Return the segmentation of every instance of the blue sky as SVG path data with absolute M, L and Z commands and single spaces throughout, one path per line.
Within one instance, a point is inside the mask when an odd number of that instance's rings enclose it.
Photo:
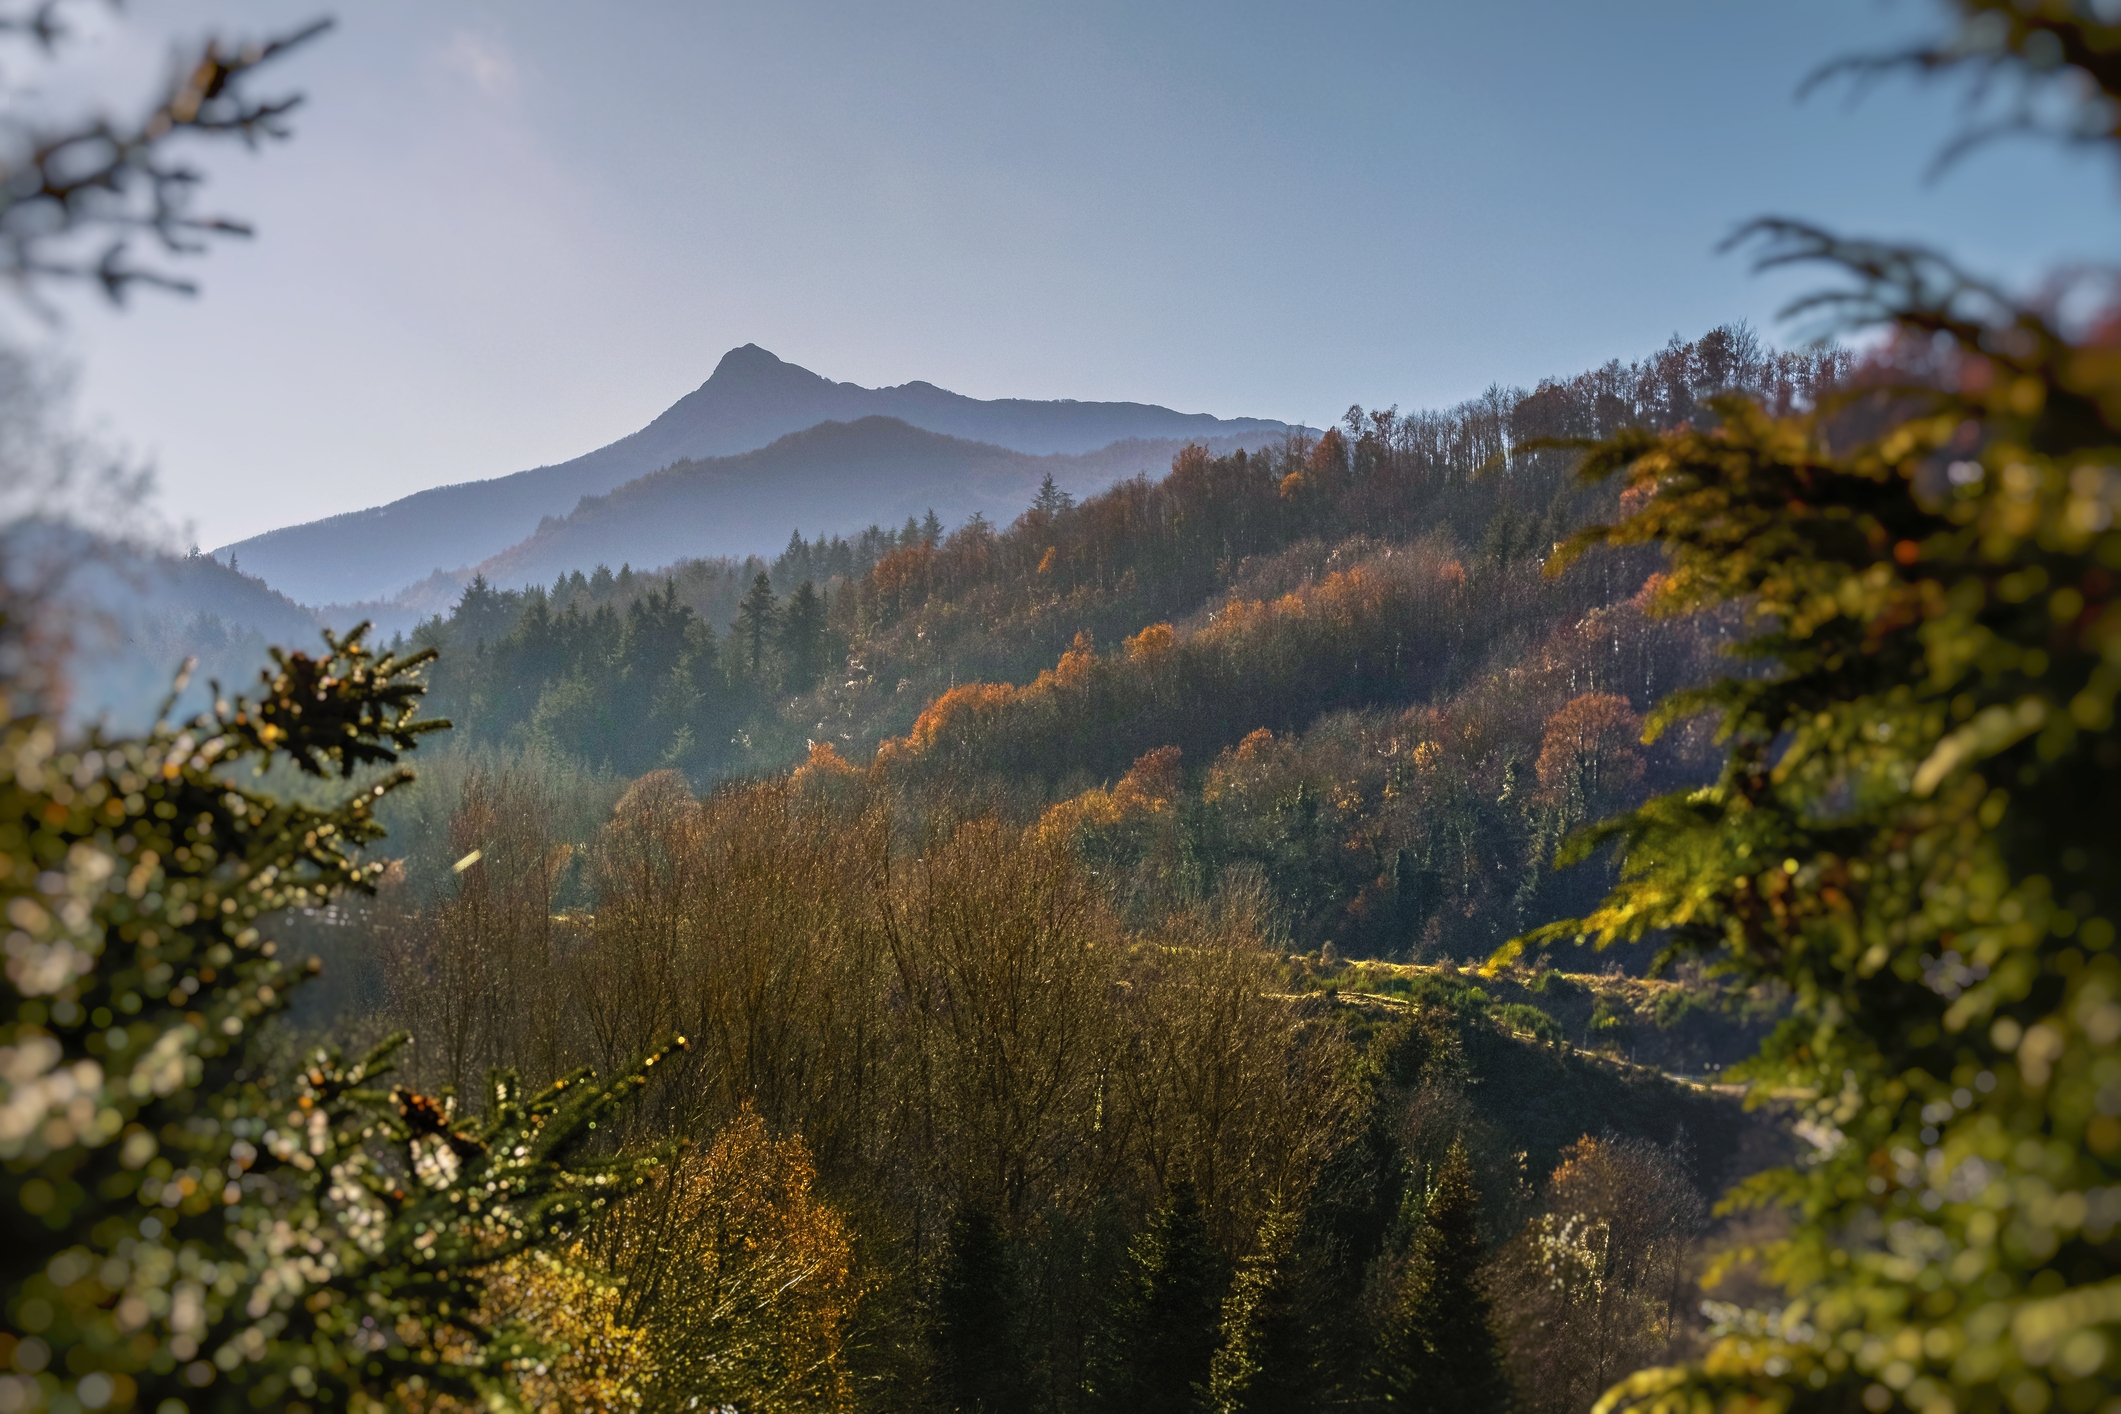
M 1931 183 L 1924 172 L 1954 114 L 1952 94 L 1890 84 L 1853 108 L 1838 90 L 1798 102 L 1797 84 L 1819 61 L 1936 25 L 1928 0 L 1617 3 L 729 3 L 365 0 L 282 76 L 309 94 L 293 143 L 210 159 L 206 205 L 252 219 L 260 236 L 195 263 L 199 298 L 141 297 L 123 314 L 71 299 L 52 344 L 79 366 L 83 410 L 158 468 L 164 511 L 207 545 L 434 486 L 565 459 L 633 430 L 705 378 L 724 349 L 752 341 L 828 376 L 874 385 L 924 379 L 977 396 L 1133 398 L 1195 411 L 1327 421 L 1351 403 L 1441 406 L 1498 382 L 1527 384 L 1741 317 L 1784 339 L 1773 312 L 1797 288 L 1715 248 L 1743 218 L 1770 211 L 1943 244 L 1977 268 L 2027 282 L 2058 260 L 2109 260 L 2121 231 L 2112 170 L 2026 144 L 1995 148 Z M 319 12 L 286 3 L 136 3 L 82 50 L 55 91 L 136 92 L 178 34 L 262 32 Z

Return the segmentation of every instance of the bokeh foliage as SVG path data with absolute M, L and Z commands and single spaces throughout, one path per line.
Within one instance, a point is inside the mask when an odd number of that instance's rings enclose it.
M 395 759 L 444 723 L 416 718 L 423 658 L 372 654 L 357 629 L 314 656 L 278 653 L 257 698 L 222 700 L 210 715 L 130 741 L 90 736 L 65 746 L 44 719 L 15 715 L 0 734 L 0 906 L 6 914 L 6 1019 L 0 1023 L 0 1202 L 13 1216 L 0 1270 L 0 1353 L 12 1406 L 246 1408 L 362 1407 L 427 1388 L 508 1404 L 513 1370 L 538 1365 L 547 1352 L 520 1327 L 476 1324 L 485 1270 L 562 1232 L 633 1185 L 647 1161 L 583 1157 L 597 1123 L 638 1086 L 659 1052 L 601 1086 L 579 1072 L 530 1097 L 501 1072 L 477 1120 L 457 1116 L 453 1101 L 374 1086 L 399 1038 L 351 1064 L 324 1050 L 283 1076 L 256 1039 L 308 969 L 283 964 L 266 932 L 276 914 L 370 887 L 382 865 L 358 862 L 359 848 L 379 836 L 374 805 L 411 778 Z M 322 805 L 285 801 L 243 784 L 237 770 L 278 761 L 339 785 Z
M 1806 307 L 1888 330 L 1889 341 L 1844 395 L 1815 411 L 1776 416 L 1733 396 L 1692 426 L 1585 444 L 1584 479 L 1625 478 L 1624 519 L 1579 535 L 1572 546 L 1661 544 L 1670 560 L 1652 600 L 1666 614 L 1741 604 L 1752 617 L 1743 673 L 1668 700 L 1652 727 L 1704 710 L 1719 716 L 1730 756 L 1713 787 L 1660 797 L 1575 841 L 1577 857 L 1617 841 L 1623 878 L 1596 912 L 1530 936 L 1662 941 L 1667 955 L 1706 954 L 1736 975 L 1788 984 L 1795 1013 L 1749 1069 L 1758 1091 L 1799 1100 L 1812 1153 L 1743 1187 L 1738 1200 L 1787 1206 L 1797 1226 L 1770 1256 L 1789 1302 L 1775 1311 L 1735 1315 L 1698 1363 L 1636 1375 L 1607 1395 L 1601 1409 L 2102 1409 L 2121 1369 L 2121 1048 L 2121 966 L 2113 956 L 2121 756 L 2113 703 L 2120 685 L 2121 329 L 2014 302 L 1926 251 L 1847 242 L 1806 226 L 1772 221 L 1750 228 L 1772 264 L 1822 261 L 1848 278 Z M 2083 108 L 2065 127 L 2078 140 L 2112 144 L 2121 32 L 2063 4 L 1959 4 L 1965 27 L 1952 43 L 1863 65 L 2010 79 L 2011 109 L 1970 136 L 2024 125 L 2073 92 Z

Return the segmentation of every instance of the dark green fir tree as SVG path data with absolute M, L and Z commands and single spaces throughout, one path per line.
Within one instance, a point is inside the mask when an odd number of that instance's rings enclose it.
M 767 646 L 773 639 L 780 616 L 780 610 L 768 574 L 762 571 L 755 576 L 751 587 L 739 603 L 734 634 L 743 646 L 749 671 L 754 680 L 760 675 Z
M 1209 1370 L 1220 1337 L 1220 1305 L 1227 1278 L 1225 1263 L 1211 1241 L 1195 1187 L 1182 1180 L 1172 1186 L 1150 1222 L 1129 1247 L 1126 1281 L 1111 1322 L 1110 1361 L 1096 1390 L 1098 1406 L 1115 1414 L 1191 1414 L 1206 1407 Z
M 1300 1297 L 1300 1276 L 1295 1248 L 1302 1210 L 1277 1196 L 1261 1226 L 1255 1250 L 1242 1263 L 1223 1306 L 1221 1344 L 1211 1359 L 1207 1407 L 1214 1414 L 1302 1414 L 1312 1408 L 1313 1365 Z
M 1031 507 L 1050 518 L 1072 508 L 1075 504 L 1075 497 L 1058 486 L 1051 472 L 1046 472 Z
M 1478 1230 L 1478 1192 L 1465 1146 L 1455 1142 L 1429 1191 L 1401 1287 L 1398 1308 L 1382 1336 L 1375 1372 L 1378 1396 L 1395 1407 L 1446 1414 L 1495 1414 L 1509 1408 L 1509 1391 L 1489 1317 L 1489 1302 L 1477 1279 L 1484 1252 Z
M 1030 1383 L 1015 1320 L 1018 1304 L 1015 1274 L 1006 1238 L 985 1210 L 969 1204 L 952 1225 L 949 1247 L 937 1295 L 933 1336 L 938 1405 L 947 1414 L 1013 1414 L 1029 1405 Z
M 795 694 L 815 688 L 826 667 L 826 601 L 806 579 L 790 596 L 782 616 L 780 643 L 786 673 L 784 687 Z

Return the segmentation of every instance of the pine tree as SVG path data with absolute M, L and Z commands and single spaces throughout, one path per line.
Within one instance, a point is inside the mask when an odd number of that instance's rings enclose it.
M 11 1215 L 0 1257 L 0 1336 L 42 1407 L 216 1407 L 346 1406 L 357 1389 L 380 1399 L 411 1378 L 485 1406 L 506 1397 L 506 1361 L 538 1355 L 522 1334 L 468 1328 L 489 1265 L 546 1242 L 645 1176 L 643 1160 L 583 1159 L 584 1144 L 655 1058 L 602 1086 L 578 1073 L 532 1099 L 497 1074 L 482 1119 L 467 1123 L 444 1101 L 374 1087 L 400 1037 L 351 1065 L 317 1051 L 290 1077 L 263 1073 L 246 1040 L 283 1012 L 304 971 L 281 962 L 267 932 L 276 913 L 370 888 L 384 866 L 358 857 L 381 834 L 374 807 L 411 773 L 371 774 L 447 723 L 415 719 L 425 652 L 402 660 L 366 649 L 363 626 L 313 657 L 276 651 L 260 697 L 219 702 L 211 714 L 134 739 L 63 744 L 48 722 L 17 714 L 0 727 L 0 854 L 45 866 L 0 873 L 0 898 L 18 929 L 0 1001 L 0 1043 L 9 1059 L 9 1103 L 0 1124 L 0 1207 Z M 287 803 L 257 791 L 247 779 L 274 764 L 326 782 L 372 773 L 327 804 Z
M 505 594 L 493 588 L 480 573 L 465 589 L 451 616 L 452 625 L 457 631 L 457 642 L 467 645 L 498 638 L 508 630 L 513 619 L 518 596 L 511 593 Z
M 933 1340 L 938 1388 L 946 1414 L 1016 1414 L 1028 1403 L 1030 1382 L 1017 1326 L 1018 1292 L 1010 1251 L 1002 1233 L 985 1210 L 969 1204 L 952 1225 L 947 1256 L 937 1295 Z
M 2121 377 L 2111 308 L 2079 327 L 1963 273 L 1932 251 L 1845 240 L 1795 222 L 1756 225 L 1769 265 L 1822 262 L 1845 284 L 1804 303 L 1887 332 L 1863 377 L 1790 414 L 1726 394 L 1668 433 L 1628 430 L 1582 449 L 1584 480 L 1625 479 L 1618 522 L 1579 534 L 1557 560 L 1593 545 L 1660 545 L 1669 561 L 1646 597 L 1658 614 L 1746 613 L 1749 671 L 1666 701 L 1651 726 L 1713 712 L 1728 750 L 1714 786 L 1657 798 L 1570 843 L 1567 859 L 1617 843 L 1622 878 L 1596 912 L 1513 943 L 1664 941 L 1664 956 L 1704 956 L 1740 984 L 1784 987 L 1793 1015 L 1742 1072 L 1763 1090 L 1794 1096 L 1831 1141 L 1798 1166 L 1755 1176 L 1739 1196 L 1796 1215 L 1769 1263 L 1789 1289 L 1781 1321 L 1736 1322 L 1691 1367 L 1635 1373 L 1601 1407 L 1622 1409 L 2097 1408 L 2121 1376 L 2121 1250 L 2113 1240 L 2121 1178 L 2121 967 L 2114 950 L 2121 909 L 2121 735 L 2121 580 Z M 1951 74 L 2081 105 L 2061 119 L 2076 140 L 2118 151 L 2121 28 L 2074 4 L 1960 0 L 1964 36 L 1859 66 Z
M 761 570 L 755 577 L 752 584 L 739 605 L 735 632 L 746 647 L 750 675 L 756 680 L 761 674 L 766 646 L 773 637 L 780 613 L 768 574 Z
M 1277 1195 L 1262 1224 L 1254 1252 L 1245 1258 L 1223 1306 L 1221 1344 L 1211 1360 L 1207 1403 L 1212 1414 L 1309 1414 L 1313 1381 L 1306 1326 L 1300 1303 L 1300 1281 L 1295 1248 L 1301 1210 Z
M 1489 1303 L 1477 1280 L 1484 1253 L 1478 1230 L 1478 1192 L 1464 1143 L 1454 1142 L 1426 1199 L 1394 1315 L 1381 1340 L 1374 1380 L 1380 1397 L 1394 1405 L 1439 1414 L 1491 1414 L 1509 1407 L 1509 1393 L 1498 1346 L 1489 1322 Z
M 790 540 L 771 568 L 773 577 L 783 584 L 813 576 L 816 571 L 812 549 L 802 538 L 799 529 L 791 532 Z
M 943 533 L 943 526 L 935 511 L 931 507 L 926 513 L 921 524 L 920 531 L 921 541 L 932 547 L 941 540 Z
M 793 693 L 805 692 L 816 686 L 826 667 L 826 624 L 827 604 L 807 578 L 790 597 L 784 612 L 779 639 L 786 671 L 784 689 Z
M 1129 1247 L 1127 1284 L 1112 1314 L 1112 1354 L 1096 1392 L 1103 1409 L 1148 1414 L 1190 1414 L 1205 1407 L 1209 1369 L 1219 1341 L 1219 1310 L 1225 1282 L 1224 1263 L 1211 1242 L 1196 1191 L 1190 1181 L 1175 1182 L 1145 1229 Z
M 1074 507 L 1076 498 L 1058 486 L 1050 470 L 1044 475 L 1039 489 L 1032 504 L 1033 509 L 1050 518 Z

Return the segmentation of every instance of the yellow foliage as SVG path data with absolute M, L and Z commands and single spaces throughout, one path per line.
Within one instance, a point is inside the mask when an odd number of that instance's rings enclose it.
M 962 733 L 967 726 L 997 717 L 1025 693 L 1010 684 L 967 683 L 953 688 L 941 695 L 922 712 L 904 741 L 905 748 L 916 754 L 930 749 L 948 732 Z
M 1201 629 L 1183 641 L 1171 623 L 1152 623 L 1124 641 L 1120 653 L 1101 661 L 1089 633 L 1080 631 L 1055 665 L 1027 685 L 967 684 L 952 688 L 926 707 L 907 736 L 883 743 L 877 759 L 885 762 L 924 755 L 947 743 L 968 744 L 1028 709 L 1053 710 L 1057 693 L 1087 694 L 1101 669 L 1120 693 L 1143 688 L 1157 693 L 1205 653 L 1242 661 L 1261 656 L 1287 657 L 1290 641 L 1314 641 L 1321 626 L 1332 633 L 1367 632 L 1365 625 L 1440 587 L 1447 592 L 1462 590 L 1466 578 L 1462 563 L 1449 560 L 1427 565 L 1402 561 L 1398 567 L 1357 566 L 1332 572 L 1316 582 L 1270 601 L 1231 599 Z
M 1212 616 L 1210 628 L 1201 636 L 1212 639 L 1223 638 L 1242 633 L 1264 622 L 1268 612 L 1264 603 L 1257 600 L 1250 601 L 1231 599 L 1219 612 Z
M 438 1356 L 450 1360 L 468 1360 L 481 1343 L 473 1330 L 490 1336 L 514 1329 L 553 1354 L 533 1366 L 514 1371 L 514 1397 L 532 1411 L 639 1410 L 644 1406 L 643 1390 L 651 1365 L 644 1332 L 621 1320 L 622 1292 L 616 1283 L 592 1270 L 579 1243 L 560 1254 L 534 1248 L 485 1269 L 484 1301 L 467 1326 L 427 1333 L 405 1326 L 397 1332 L 411 1344 L 430 1344 Z M 473 1414 L 485 1406 L 464 1398 L 409 1386 L 396 1390 L 397 1403 L 417 1414 Z M 389 1406 L 370 1402 L 366 1407 L 379 1410 Z
M 1095 664 L 1094 642 L 1086 631 L 1078 631 L 1069 649 L 1065 652 L 1052 672 L 1051 683 L 1062 688 L 1078 688 L 1087 682 Z M 1047 679 L 1042 673 L 1040 681 L 1046 683 Z
M 857 768 L 847 761 L 830 742 L 816 742 L 811 745 L 807 762 L 792 773 L 792 782 L 799 789 L 807 786 L 827 784 L 851 778 L 860 774 Z
M 621 1293 L 616 1285 L 585 1268 L 580 1245 L 563 1258 L 540 1252 L 525 1253 L 506 1262 L 488 1276 L 485 1324 L 520 1323 L 539 1340 L 562 1348 L 558 1358 L 518 1378 L 518 1395 L 532 1410 L 630 1410 L 642 1408 L 642 1380 L 651 1365 L 644 1331 L 619 1321 Z
M 484 1330 L 518 1329 L 558 1354 L 515 1376 L 515 1396 L 539 1413 L 737 1406 L 761 1414 L 836 1414 L 854 1407 L 844 1339 L 861 1292 L 846 1223 L 814 1195 L 815 1167 L 799 1136 L 774 1139 L 748 1103 L 705 1150 L 683 1153 L 565 1254 L 526 1252 L 489 1269 L 485 1304 L 471 1323 Z M 475 1405 L 404 1388 L 398 1397 L 417 1414 L 472 1414 Z M 443 1337 L 442 1354 L 471 1344 Z
M 1084 827 L 1111 827 L 1168 813 L 1180 787 L 1180 748 L 1168 746 L 1144 754 L 1112 789 L 1095 788 L 1048 808 L 1035 831 L 1042 840 L 1071 838 Z
M 696 1397 L 701 1408 L 730 1404 L 763 1414 L 852 1409 L 853 1396 L 845 1349 L 846 1332 L 861 1294 L 848 1225 L 814 1194 L 817 1173 L 800 1136 L 773 1137 L 748 1102 L 705 1150 L 684 1153 L 644 1189 L 620 1204 L 603 1228 L 600 1255 L 608 1269 L 625 1280 L 624 1316 L 638 1324 L 652 1365 L 649 1378 L 661 1404 L 681 1406 Z
M 1158 623 L 1147 626 L 1134 636 L 1125 640 L 1124 647 L 1129 661 L 1140 663 L 1149 662 L 1167 653 L 1176 645 L 1176 634 L 1170 623 Z

